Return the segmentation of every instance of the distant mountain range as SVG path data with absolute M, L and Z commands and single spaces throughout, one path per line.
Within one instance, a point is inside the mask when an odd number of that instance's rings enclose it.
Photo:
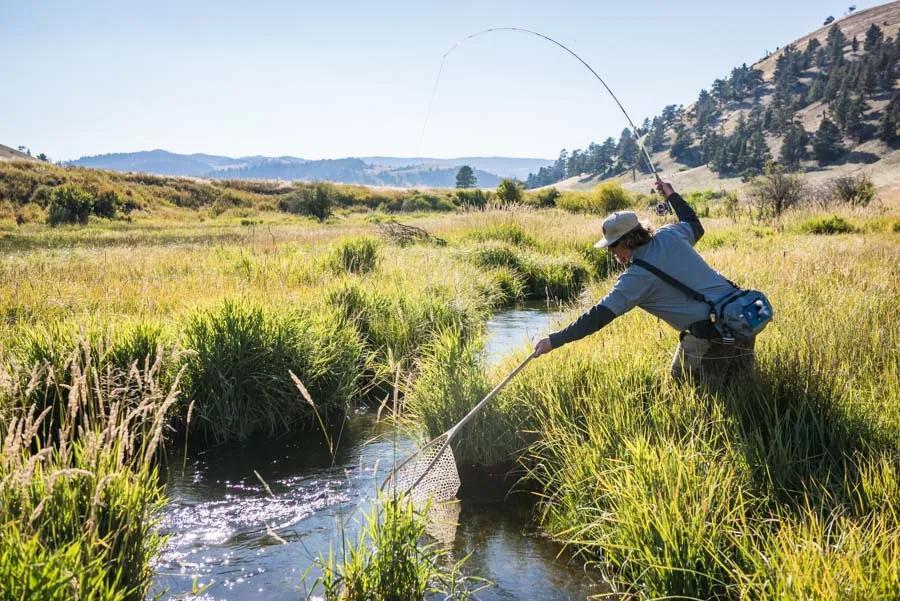
M 524 179 L 530 172 L 551 164 L 553 160 L 543 159 L 499 157 L 464 157 L 449 159 L 418 157 L 409 158 L 382 156 L 336 159 L 312 160 L 287 156 L 277 157 L 251 156 L 235 158 L 205 154 L 179 154 L 157 149 L 150 151 L 105 154 L 85 157 L 66 163 L 70 165 L 127 172 L 142 172 L 163 175 L 187 176 L 211 179 L 265 179 L 314 181 L 405 187 L 454 187 L 458 168 L 466 164 L 473 168 L 479 187 L 494 187 L 505 177 Z

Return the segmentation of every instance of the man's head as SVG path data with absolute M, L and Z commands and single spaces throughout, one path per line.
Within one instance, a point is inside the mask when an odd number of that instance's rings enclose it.
M 633 249 L 649 242 L 652 236 L 652 231 L 640 223 L 635 213 L 630 211 L 621 211 L 612 214 L 604 220 L 603 227 L 604 238 L 596 243 L 595 247 L 608 249 L 615 257 L 617 261 L 622 264 L 628 263 L 631 259 Z

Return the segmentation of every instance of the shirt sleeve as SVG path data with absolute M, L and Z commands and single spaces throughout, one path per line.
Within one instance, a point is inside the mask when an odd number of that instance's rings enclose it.
M 600 305 L 605 306 L 616 316 L 621 316 L 639 304 L 643 299 L 649 288 L 648 274 L 636 271 L 633 266 L 621 274 L 613 289 L 601 300 Z
M 673 229 L 677 230 L 681 236 L 685 238 L 688 243 L 693 246 L 704 234 L 704 230 L 696 213 L 678 193 L 673 193 L 666 199 L 674 211 L 679 220 Z

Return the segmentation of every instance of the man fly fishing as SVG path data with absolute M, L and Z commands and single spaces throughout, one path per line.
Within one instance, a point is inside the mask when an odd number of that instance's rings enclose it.
M 753 372 L 755 335 L 771 318 L 771 306 L 761 293 L 741 290 L 709 266 L 693 247 L 705 232 L 695 212 L 668 182 L 657 181 L 657 188 L 675 212 L 680 222 L 663 226 L 656 231 L 640 223 L 636 214 L 630 211 L 615 212 L 603 221 L 603 238 L 594 246 L 608 249 L 619 263 L 628 266 L 609 293 L 598 303 L 569 326 L 538 341 L 534 349 L 535 357 L 594 333 L 635 307 L 640 307 L 680 331 L 680 341 L 671 363 L 671 374 L 677 381 L 710 376 L 726 376 Z

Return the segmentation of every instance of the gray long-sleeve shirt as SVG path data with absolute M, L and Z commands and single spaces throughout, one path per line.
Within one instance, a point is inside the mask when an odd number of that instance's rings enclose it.
M 685 330 L 693 323 L 707 319 L 710 305 L 690 298 L 686 293 L 663 281 L 642 267 L 632 263 L 620 276 L 612 290 L 596 305 L 566 328 L 550 335 L 551 344 L 555 348 L 584 337 L 599 330 L 617 317 L 637 306 L 665 321 L 678 330 Z M 648 243 L 633 250 L 633 258 L 642 259 L 713 300 L 720 298 L 735 289 L 724 277 L 709 266 L 692 247 L 704 232 L 695 213 L 678 194 L 672 194 L 668 199 L 680 221 L 660 228 Z

